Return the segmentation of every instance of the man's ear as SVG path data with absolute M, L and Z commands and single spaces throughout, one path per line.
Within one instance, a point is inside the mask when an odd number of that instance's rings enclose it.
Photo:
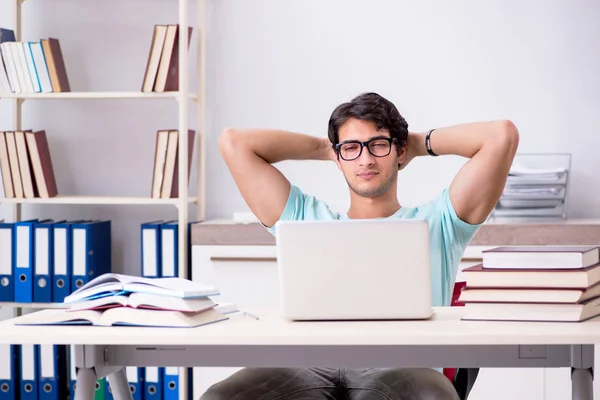
M 401 164 L 405 161 L 407 153 L 407 142 L 406 142 L 400 147 L 399 152 L 398 159 L 398 163 Z
M 336 157 L 335 162 L 339 170 L 342 171 L 342 169 L 339 155 L 336 154 Z

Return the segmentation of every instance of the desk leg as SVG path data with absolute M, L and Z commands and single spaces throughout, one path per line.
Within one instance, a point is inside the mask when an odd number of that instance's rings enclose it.
M 79 368 L 77 372 L 77 378 L 75 387 L 74 400 L 93 400 L 94 398 L 96 387 L 96 374 L 93 368 Z
M 124 368 L 121 368 L 116 371 L 106 376 L 114 399 L 117 400 L 133 400 L 132 395 L 129 388 L 129 383 L 128 383 Z
M 593 400 L 593 370 L 591 369 L 573 368 L 571 373 L 572 387 L 572 400 Z

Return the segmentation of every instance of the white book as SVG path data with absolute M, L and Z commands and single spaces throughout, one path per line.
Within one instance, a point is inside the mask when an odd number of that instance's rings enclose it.
M 128 295 L 119 295 L 102 297 L 74 303 L 70 306 L 70 311 L 86 310 L 103 309 L 121 307 L 127 307 L 145 309 L 155 309 L 186 312 L 195 312 L 207 310 L 216 306 L 216 303 L 211 299 L 207 297 L 194 298 L 186 299 L 178 297 L 161 295 L 148 293 L 132 293 Z
M 9 81 L 7 73 L 7 68 L 4 61 L 4 56 L 3 58 L 0 53 L 0 87 L 1 93 L 9 93 L 13 92 L 12 88 Z
M 32 93 L 34 92 L 32 83 L 29 74 L 21 41 L 20 42 L 9 42 L 14 61 L 16 66 L 18 78 L 21 86 L 22 91 L 25 93 Z
M 100 311 L 94 310 L 72 311 L 57 309 L 48 309 L 24 315 L 13 320 L 15 325 L 83 325 L 106 326 L 128 326 L 174 328 L 191 328 L 227 320 L 229 317 L 214 309 L 192 313 L 182 312 L 131 308 L 127 307 L 120 307 Z
M 73 303 L 79 301 L 125 293 L 149 293 L 184 298 L 188 298 L 212 296 L 220 294 L 216 287 L 203 284 L 186 279 L 176 277 L 166 278 L 148 278 L 112 273 L 106 273 L 92 280 L 75 291 L 64 299 L 64 303 Z
M 0 44 L 0 49 L 5 64 L 7 75 L 9 79 L 10 84 L 14 93 L 21 93 L 23 92 L 21 88 L 17 73 L 16 66 L 10 47 L 10 42 L 5 42 Z
M 30 47 L 29 42 L 22 42 L 23 51 L 25 58 L 26 63 L 30 78 L 34 92 L 41 92 L 41 88 L 40 83 L 34 62 Z
M 47 65 L 45 56 L 41 42 L 30 42 L 29 44 L 35 66 L 36 71 L 39 79 L 42 92 L 47 93 L 53 92 L 53 90 Z

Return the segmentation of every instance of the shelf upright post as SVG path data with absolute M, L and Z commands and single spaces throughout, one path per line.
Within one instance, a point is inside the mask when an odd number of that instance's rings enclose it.
M 197 9 L 197 25 L 196 29 L 197 33 L 197 56 L 198 60 L 197 65 L 198 88 L 197 99 L 197 135 L 196 139 L 197 145 L 197 199 L 196 203 L 197 209 L 197 220 L 202 221 L 205 219 L 206 211 L 206 152 L 205 148 L 206 122 L 206 8 L 205 0 L 198 0 Z
M 15 5 L 13 18 L 14 18 L 13 24 L 14 28 L 15 38 L 17 42 L 22 41 L 22 4 L 24 0 L 16 0 Z M 16 98 L 13 102 L 13 130 L 18 131 L 22 130 L 22 104 L 24 100 Z M 22 217 L 21 212 L 22 207 L 20 202 L 15 202 L 12 207 L 13 221 L 21 221 Z M 22 315 L 22 308 L 14 307 L 12 313 L 14 318 L 15 317 Z
M 189 119 L 188 78 L 189 74 L 188 67 L 188 12 L 189 0 L 179 0 L 179 14 L 178 55 L 179 59 L 178 88 L 178 152 L 178 194 L 179 198 L 178 205 L 178 276 L 184 279 L 188 278 L 188 256 L 187 252 L 188 238 L 188 168 L 188 131 Z M 183 400 L 189 400 L 191 395 L 188 391 L 188 379 L 187 368 L 179 367 L 179 398 Z
M 188 196 L 188 138 L 187 134 L 189 127 L 188 74 L 188 0 L 179 0 L 179 33 L 178 37 L 179 43 L 179 72 L 178 77 L 179 81 L 178 104 L 178 127 L 179 133 L 178 138 L 179 142 L 178 147 L 178 170 L 179 174 L 177 178 L 179 183 L 178 220 L 178 233 L 179 239 L 178 243 L 179 277 L 188 278 L 187 264 L 188 266 L 187 250 Z

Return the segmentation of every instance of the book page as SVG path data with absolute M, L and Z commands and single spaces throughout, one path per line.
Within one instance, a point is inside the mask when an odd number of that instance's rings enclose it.
M 188 328 L 207 324 L 228 319 L 228 318 L 215 309 L 211 309 L 195 313 L 184 313 L 176 311 L 141 309 L 121 307 L 122 308 L 114 308 L 104 311 L 99 325 L 106 326 L 112 325 L 133 326 L 158 327 Z
M 74 312 L 62 309 L 47 309 L 18 317 L 15 321 L 15 325 L 57 325 L 73 323 L 74 324 L 86 324 L 84 325 L 96 324 L 100 319 L 102 315 L 101 311 L 86 310 L 82 311 L 74 311 Z
M 148 293 L 138 293 L 129 294 L 128 304 L 130 307 L 137 308 L 144 308 L 168 310 L 188 312 L 195 312 L 209 309 L 216 305 L 212 299 L 205 297 L 187 299 L 171 296 L 167 296 Z
M 218 290 L 214 287 L 185 279 L 179 278 L 159 278 L 147 279 L 141 278 L 124 285 L 124 290 L 131 292 L 138 292 L 168 295 L 184 298 L 191 297 L 211 296 L 219 294 Z

